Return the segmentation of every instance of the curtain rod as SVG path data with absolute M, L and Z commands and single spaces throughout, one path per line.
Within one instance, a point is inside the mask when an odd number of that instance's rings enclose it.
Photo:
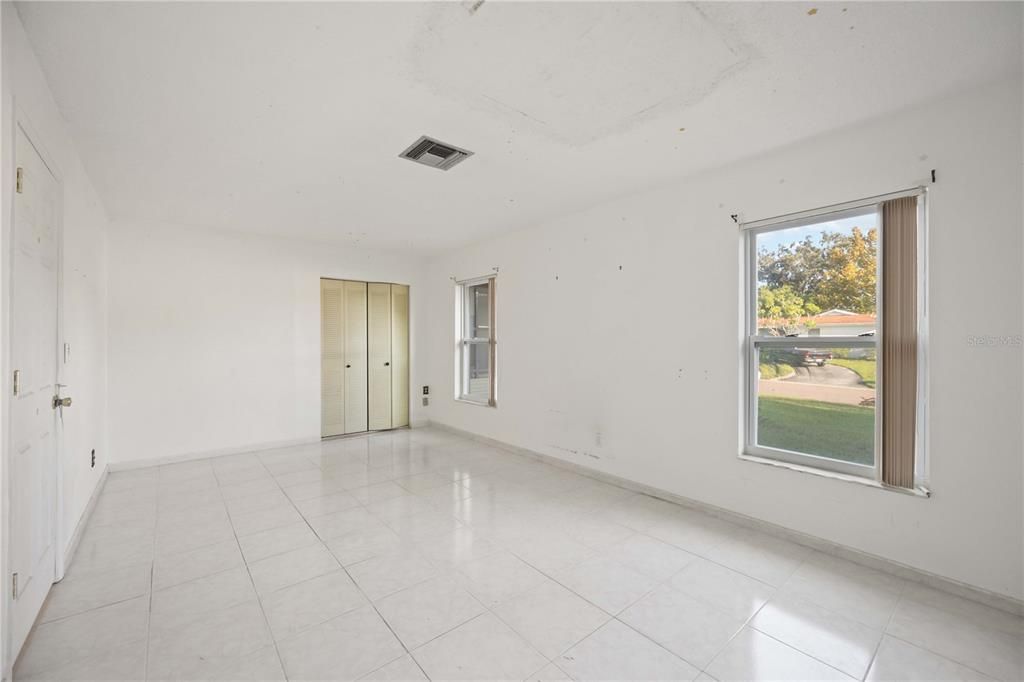
M 488 275 L 484 275 L 460 279 L 455 276 L 449 276 L 449 279 L 456 284 L 462 284 L 480 281 L 484 281 L 496 277 L 499 272 L 500 267 L 496 266 L 491 268 L 494 274 Z
M 794 213 L 783 214 L 751 221 L 741 221 L 738 213 L 730 216 L 741 229 L 753 229 L 781 222 L 805 218 L 862 207 L 886 200 L 919 194 L 927 191 L 927 187 L 923 184 L 905 189 L 824 206 Z M 936 172 L 933 168 L 931 172 L 931 182 L 936 183 Z

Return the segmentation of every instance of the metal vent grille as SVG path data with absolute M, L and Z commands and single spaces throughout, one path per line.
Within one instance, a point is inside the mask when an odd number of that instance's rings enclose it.
M 421 136 L 419 139 L 402 152 L 399 156 L 418 163 L 447 171 L 474 153 L 426 136 Z

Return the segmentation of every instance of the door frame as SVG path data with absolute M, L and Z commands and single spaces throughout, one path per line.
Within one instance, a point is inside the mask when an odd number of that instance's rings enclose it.
M 12 96 L 10 128 L 3 130 L 5 146 L 11 150 L 0 174 L 4 179 L 3 196 L 10 200 L 4 211 L 0 244 L 5 255 L 2 265 L 2 295 L 0 299 L 0 339 L 2 343 L 0 389 L 0 468 L 2 480 L 0 487 L 0 514 L 3 520 L 0 529 L 0 590 L 3 596 L 0 606 L 0 658 L 2 665 L 0 672 L 5 679 L 12 679 L 14 664 L 18 653 L 11 650 L 11 618 L 13 602 L 10 581 L 10 476 L 11 400 L 13 385 L 13 361 L 11 353 L 11 307 L 14 282 L 12 277 L 13 259 L 12 247 L 15 212 L 15 188 L 17 163 L 16 142 L 19 129 L 24 134 L 54 178 L 57 185 L 57 205 L 55 209 L 55 224 L 57 247 L 56 345 L 53 350 L 56 356 L 57 382 L 63 383 L 65 376 L 62 350 L 64 338 L 64 226 L 65 188 L 63 175 L 36 128 L 23 110 L 19 108 L 16 97 Z M 54 583 L 63 579 L 66 560 L 66 548 L 61 540 L 65 532 L 63 515 L 64 455 L 64 431 L 59 426 L 55 431 L 54 488 L 55 492 L 53 534 L 55 564 L 54 569 Z
M 411 378 L 412 374 L 412 285 L 403 282 L 356 279 L 351 278 L 319 275 L 318 281 L 327 280 L 345 282 L 356 282 L 364 284 L 381 284 L 405 286 L 409 291 L 409 307 L 407 325 L 408 347 L 408 354 L 406 372 L 409 388 L 407 398 L 409 417 L 409 422 L 407 426 L 376 430 L 367 428 L 367 430 L 363 431 L 326 436 L 320 435 L 319 441 L 362 436 L 369 434 L 382 433 L 400 428 L 410 428 L 412 424 L 412 414 L 413 394 Z M 322 361 L 322 337 L 318 336 L 320 343 L 320 351 L 318 355 L 318 375 L 321 387 L 320 397 L 321 415 L 323 402 L 322 389 L 323 374 Z M 318 307 L 319 312 L 319 321 L 322 326 L 323 320 L 323 311 Z M 322 434 L 322 416 L 320 433 Z M 369 401 L 367 401 L 367 409 L 369 409 Z M 367 315 L 369 311 L 367 306 Z M 367 384 L 369 380 L 367 376 Z

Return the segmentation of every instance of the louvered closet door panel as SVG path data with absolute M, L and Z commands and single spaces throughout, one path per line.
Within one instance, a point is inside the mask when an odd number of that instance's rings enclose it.
M 345 433 L 354 433 L 366 431 L 368 427 L 367 390 L 367 284 L 363 282 L 346 281 L 344 285 L 345 313 Z
M 392 408 L 391 327 L 391 285 L 384 283 L 368 283 L 367 288 L 367 314 L 369 355 L 369 380 L 368 385 L 369 407 L 369 430 L 388 429 L 392 427 Z
M 336 280 L 321 279 L 321 362 L 322 384 L 322 437 L 339 435 L 345 433 L 344 348 L 344 283 Z
M 391 324 L 392 416 L 392 428 L 409 425 L 409 287 L 404 285 L 391 284 Z

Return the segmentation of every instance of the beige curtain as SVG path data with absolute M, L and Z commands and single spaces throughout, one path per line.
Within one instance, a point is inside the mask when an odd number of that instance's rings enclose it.
M 882 481 L 890 485 L 905 488 L 914 488 L 915 436 L 918 339 L 917 334 L 917 197 L 903 197 L 884 202 L 882 206 L 882 385 Z

